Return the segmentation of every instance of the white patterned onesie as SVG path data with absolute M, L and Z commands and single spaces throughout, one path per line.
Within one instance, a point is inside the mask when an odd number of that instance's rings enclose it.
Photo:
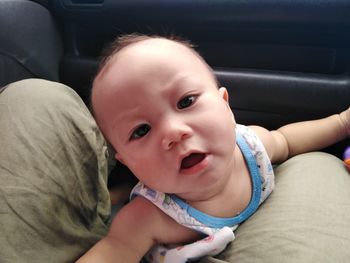
M 131 194 L 131 198 L 137 195 L 143 196 L 154 204 L 165 213 L 171 217 L 180 224 L 197 231 L 206 235 L 204 239 L 195 242 L 184 246 L 167 246 L 157 245 L 150 250 L 146 257 L 149 262 L 156 263 L 183 263 L 200 258 L 206 255 L 215 255 L 221 252 L 230 241 L 234 240 L 234 235 L 233 231 L 244 221 L 252 215 L 263 201 L 267 198 L 274 188 L 274 175 L 271 163 L 264 147 L 253 131 L 246 126 L 240 125 L 236 125 L 236 141 L 243 154 L 250 173 L 252 184 L 252 196 L 249 204 L 239 215 L 229 218 L 221 218 L 208 215 L 190 206 L 175 195 L 162 193 L 151 189 L 140 182 L 135 186 Z

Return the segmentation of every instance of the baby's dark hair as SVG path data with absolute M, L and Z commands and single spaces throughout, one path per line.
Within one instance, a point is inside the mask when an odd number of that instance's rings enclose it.
M 204 59 L 195 49 L 196 46 L 192 44 L 189 40 L 183 38 L 175 35 L 164 36 L 158 35 L 149 35 L 134 33 L 122 35 L 118 37 L 112 42 L 111 42 L 109 46 L 103 50 L 100 59 L 100 63 L 96 75 L 97 76 L 114 56 L 123 49 L 129 46 L 146 40 L 155 39 L 165 39 L 169 40 L 174 41 L 186 47 L 190 50 L 200 59 L 207 65 L 209 70 L 212 74 L 213 78 L 216 83 L 217 87 L 219 87 L 219 83 L 214 73 L 210 67 L 205 61 Z
M 188 40 L 182 38 L 178 36 L 172 35 L 166 37 L 158 35 L 147 35 L 135 33 L 130 34 L 122 35 L 114 40 L 107 48 L 102 51 L 102 55 L 100 59 L 100 64 L 97 72 L 97 76 L 99 73 L 110 60 L 116 54 L 123 49 L 133 44 L 135 44 L 145 40 L 155 39 L 159 38 L 171 40 L 179 43 L 185 46 L 194 51 L 197 55 L 201 57 L 194 49 L 195 46 Z

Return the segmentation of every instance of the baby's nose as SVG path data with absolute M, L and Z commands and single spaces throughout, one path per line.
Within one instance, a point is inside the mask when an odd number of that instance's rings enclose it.
M 168 150 L 172 148 L 177 144 L 183 140 L 191 136 L 192 132 L 191 128 L 187 125 L 182 123 L 177 122 L 175 123 L 168 123 L 165 129 L 162 141 L 162 145 L 165 150 Z

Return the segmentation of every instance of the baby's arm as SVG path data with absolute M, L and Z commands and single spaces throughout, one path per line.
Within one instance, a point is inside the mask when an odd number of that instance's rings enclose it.
M 302 153 L 321 149 L 333 144 L 345 138 L 350 135 L 350 108 L 340 114 L 336 114 L 322 119 L 316 120 L 293 123 L 282 127 L 275 131 L 268 131 L 262 127 L 252 126 L 252 127 L 262 141 L 270 157 L 272 162 L 281 162 L 292 156 Z
M 193 241 L 199 238 L 198 234 L 191 230 L 180 225 L 147 200 L 142 197 L 136 197 L 119 211 L 113 221 L 111 227 L 107 236 L 101 240 L 81 258 L 76 262 L 81 263 L 97 262 L 102 263 L 112 262 L 129 263 L 138 263 L 141 259 L 152 246 L 157 243 L 176 243 Z

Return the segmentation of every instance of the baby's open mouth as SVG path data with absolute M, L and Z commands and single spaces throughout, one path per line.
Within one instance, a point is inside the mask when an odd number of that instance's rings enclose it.
M 204 159 L 206 155 L 203 153 L 193 153 L 183 159 L 181 163 L 181 169 L 187 169 L 192 167 L 199 163 Z

